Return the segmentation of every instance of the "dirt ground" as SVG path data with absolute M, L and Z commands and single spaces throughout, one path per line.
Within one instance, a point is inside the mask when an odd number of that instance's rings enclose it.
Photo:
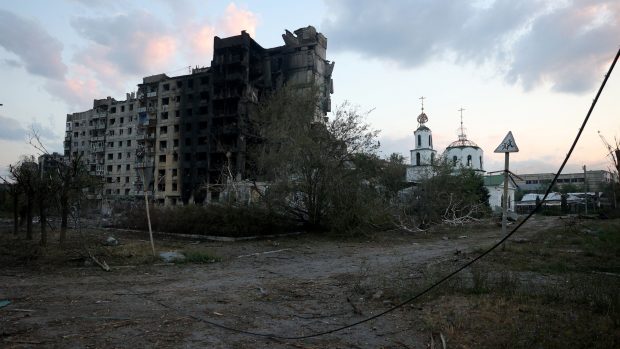
M 127 348 L 131 347 L 192 348 L 441 348 L 441 336 L 450 344 L 450 330 L 439 333 L 430 316 L 442 302 L 438 297 L 417 301 L 373 321 L 339 332 L 311 339 L 289 340 L 252 336 L 223 329 L 208 323 L 212 322 L 241 330 L 290 337 L 324 331 L 363 319 L 388 308 L 441 276 L 429 272 L 436 265 L 457 266 L 470 260 L 480 251 L 499 239 L 499 228 L 492 221 L 463 228 L 442 228 L 426 233 L 387 232 L 361 238 L 333 238 L 317 235 L 301 235 L 274 239 L 236 242 L 206 242 L 156 237 L 157 251 L 192 251 L 213 257 L 212 263 L 182 263 L 170 264 L 149 260 L 150 248 L 146 234 L 98 229 L 86 229 L 84 239 L 78 239 L 76 231 L 71 231 L 73 247 L 53 252 L 54 246 L 38 250 L 30 260 L 13 250 L 24 240 L 10 235 L 8 225 L 2 230 L 4 251 L 0 261 L 0 300 L 7 299 L 12 303 L 0 309 L 0 346 L 11 348 Z M 562 223 L 556 218 L 536 217 L 514 238 L 526 240 L 536 233 Z M 113 269 L 107 273 L 81 257 L 79 241 L 86 241 L 87 245 Z M 102 247 L 100 242 L 109 236 L 117 237 L 119 246 Z

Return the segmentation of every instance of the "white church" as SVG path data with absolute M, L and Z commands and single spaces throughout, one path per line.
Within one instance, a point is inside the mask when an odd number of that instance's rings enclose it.
M 421 114 L 417 117 L 418 127 L 414 132 L 415 149 L 410 150 L 410 164 L 407 168 L 406 177 L 407 182 L 416 183 L 431 176 L 431 166 L 436 157 L 436 151 L 433 147 L 432 136 L 432 131 L 425 125 L 428 121 L 428 117 L 425 113 L 423 103 Z M 461 167 L 470 168 L 484 175 L 483 158 L 483 150 L 472 141 L 467 138 L 463 125 L 462 112 L 464 109 L 461 108 L 461 120 L 460 133 L 457 140 L 453 142 L 447 147 L 443 153 L 443 157 L 455 167 Z
M 421 114 L 417 117 L 418 127 L 414 132 L 414 138 L 415 148 L 410 151 L 410 165 L 407 166 L 406 177 L 406 181 L 410 183 L 415 184 L 432 176 L 432 165 L 437 157 L 437 151 L 433 148 L 432 133 L 431 129 L 427 127 L 428 117 L 424 111 L 423 96 L 422 101 Z M 485 175 L 484 164 L 484 152 L 477 144 L 467 138 L 463 124 L 463 110 L 461 107 L 460 124 L 458 138 L 447 146 L 443 153 L 443 158 L 447 161 L 451 163 L 453 167 L 460 167 L 469 168 L 477 172 L 483 176 Z M 489 203 L 492 209 L 496 210 L 501 207 L 502 194 L 503 188 L 503 175 L 497 175 L 493 176 L 484 176 L 485 185 L 490 193 Z M 514 207 L 514 193 L 516 189 L 515 181 L 510 181 L 509 186 L 509 197 L 508 206 L 510 212 Z

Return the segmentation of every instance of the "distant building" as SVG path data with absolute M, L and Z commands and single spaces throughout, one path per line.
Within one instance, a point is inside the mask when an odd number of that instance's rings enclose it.
M 593 170 L 591 171 L 586 171 L 586 179 L 583 172 L 573 173 L 564 173 L 559 175 L 556 184 L 560 189 L 570 184 L 574 186 L 581 191 L 598 192 L 603 191 L 613 180 L 614 176 L 611 172 L 604 170 Z M 516 182 L 520 189 L 526 192 L 539 191 L 544 191 L 556 175 L 553 173 L 534 173 L 532 174 L 518 174 L 523 179 L 515 179 Z
M 248 164 L 248 149 L 252 142 L 248 127 L 248 120 L 255 107 L 267 93 L 286 85 L 301 89 L 316 86 L 320 89 L 321 104 L 318 109 L 317 120 L 321 120 L 331 108 L 330 96 L 333 91 L 332 73 L 335 63 L 326 60 L 327 39 L 311 25 L 291 33 L 287 30 L 283 35 L 284 45 L 272 48 L 263 48 L 244 31 L 239 35 L 223 38 L 215 37 L 213 57 L 210 67 L 193 69 L 189 74 L 171 77 L 161 74 L 145 77 L 139 86 L 137 94 L 128 94 L 123 102 L 110 98 L 95 100 L 92 109 L 67 115 L 67 126 L 64 146 L 65 156 L 72 158 L 81 157 L 88 167 L 91 174 L 102 178 L 104 198 L 124 199 L 139 195 L 145 190 L 160 204 L 202 203 L 211 199 L 217 200 L 220 194 L 215 185 L 231 179 L 240 180 L 251 178 L 252 174 Z
M 38 157 L 38 164 L 41 175 L 47 174 L 53 171 L 57 171 L 59 167 L 65 160 L 64 155 L 55 152 L 51 154 L 44 154 Z

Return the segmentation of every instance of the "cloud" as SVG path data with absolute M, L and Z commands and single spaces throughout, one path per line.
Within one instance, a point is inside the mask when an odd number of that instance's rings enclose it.
M 242 30 L 246 30 L 253 38 L 256 33 L 256 29 L 258 22 L 257 16 L 247 9 L 237 7 L 234 3 L 230 3 L 226 8 L 224 16 L 220 21 L 219 25 L 225 35 L 238 35 Z
M 23 66 L 21 62 L 17 60 L 11 59 L 3 59 L 2 61 L 4 65 L 14 68 L 20 68 Z
M 616 2 L 594 1 L 584 1 L 554 11 L 538 18 L 532 25 L 531 30 L 515 43 L 513 61 L 507 76 L 508 81 L 520 81 L 527 90 L 543 83 L 549 83 L 555 91 L 580 93 L 590 90 L 596 83 L 601 81 L 603 73 L 608 66 L 620 39 L 620 4 Z
M 190 65 L 208 65 L 212 57 L 213 47 L 213 36 L 218 35 L 235 35 L 246 29 L 250 35 L 255 35 L 258 19 L 251 11 L 231 3 L 226 8 L 222 17 L 213 24 L 206 21 L 193 18 L 191 14 L 181 20 L 173 21 L 173 25 L 168 25 L 150 12 L 134 10 L 110 16 L 76 18 L 71 22 L 72 26 L 88 43 L 87 47 L 76 53 L 73 59 L 75 64 L 72 69 L 81 69 L 84 74 L 72 74 L 73 79 L 69 79 L 54 92 L 58 96 L 73 103 L 84 99 L 82 95 L 86 86 L 88 92 L 107 91 L 113 94 L 122 94 L 127 82 L 138 79 L 146 75 L 161 73 L 170 70 L 172 62 L 183 61 Z M 97 96 L 90 95 L 91 100 Z
M 189 10 L 171 10 L 180 3 L 160 0 L 170 6 L 173 21 L 163 19 L 146 10 L 126 9 L 117 5 L 113 15 L 74 17 L 70 25 L 85 42 L 75 50 L 68 66 L 62 60 L 63 45 L 49 34 L 35 21 L 22 18 L 10 12 L 0 10 L 0 47 L 16 55 L 18 59 L 4 59 L 0 63 L 12 67 L 25 67 L 28 72 L 45 78 L 43 86 L 48 93 L 65 102 L 72 108 L 88 108 L 94 99 L 110 95 L 115 96 L 124 94 L 128 82 L 138 84 L 142 77 L 172 70 L 181 62 L 185 65 L 208 65 L 212 57 L 214 35 L 237 35 L 244 29 L 251 35 L 255 35 L 258 22 L 257 16 L 247 9 L 230 3 L 220 17 L 211 22 L 198 18 Z M 74 5 L 97 9 L 108 6 L 107 2 L 74 0 Z
M 63 79 L 67 71 L 67 67 L 62 60 L 61 54 L 63 46 L 58 40 L 53 37 L 42 28 L 39 23 L 33 20 L 23 18 L 11 12 L 0 9 L 0 46 L 16 55 L 29 73 L 51 79 Z
M 458 63 L 495 64 L 508 83 L 518 83 L 527 90 L 546 84 L 556 91 L 578 93 L 588 90 L 600 79 L 617 46 L 617 39 L 620 35 L 620 4 L 613 0 L 568 1 L 534 0 L 514 1 L 508 0 L 474 1 L 410 1 L 386 0 L 379 2 L 368 0 L 343 0 L 327 2 L 329 15 L 323 23 L 324 30 L 335 49 L 358 52 L 367 57 L 391 61 L 404 68 L 418 67 L 436 59 L 450 60 Z
M 52 127 L 44 125 L 34 120 L 31 124 L 28 132 L 29 134 L 36 133 L 39 137 L 43 144 L 47 146 L 48 142 L 51 146 L 58 145 L 58 140 L 62 137 L 54 131 Z
M 50 144 L 57 144 L 60 137 L 53 129 L 52 125 L 46 126 L 37 121 L 33 121 L 28 128 L 23 127 L 20 122 L 13 118 L 0 115 L 0 125 L 3 125 L 0 129 L 0 140 L 9 141 L 20 141 L 25 142 L 28 135 L 35 131 L 43 142 L 49 141 Z
M 12 141 L 23 140 L 25 139 L 26 131 L 18 121 L 12 118 L 0 115 L 0 125 L 3 125 L 0 128 L 0 140 L 7 140 Z
M 111 73 L 130 74 L 135 75 L 164 69 L 175 55 L 177 46 L 177 38 L 170 34 L 169 28 L 161 21 L 148 12 L 142 11 L 133 11 L 128 13 L 105 17 L 90 18 L 84 17 L 77 18 L 72 21 L 72 26 L 81 36 L 89 41 L 89 47 L 77 56 L 77 62 L 87 66 L 92 66 L 103 69 L 104 78 Z
M 216 24 L 206 23 L 202 21 L 192 21 L 184 27 L 185 36 L 187 39 L 183 42 L 185 46 L 184 48 L 188 60 L 193 63 L 198 62 L 210 62 L 212 57 L 214 36 L 218 35 L 225 36 L 239 35 L 243 29 L 254 38 L 258 24 L 258 19 L 256 15 L 247 9 L 237 7 L 233 2 L 226 7 L 223 17 L 218 20 Z

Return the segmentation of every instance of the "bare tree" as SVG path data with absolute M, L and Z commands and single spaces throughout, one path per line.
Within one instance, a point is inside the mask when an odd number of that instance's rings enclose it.
M 477 220 L 490 211 L 488 202 L 489 194 L 484 185 L 482 177 L 469 168 L 454 167 L 443 159 L 438 159 L 432 166 L 426 178 L 421 181 L 416 187 L 411 189 L 409 194 L 395 207 L 397 225 L 401 227 L 408 223 L 408 230 L 424 229 L 433 224 L 460 225 Z
M 599 130 L 598 133 L 601 139 L 608 151 L 608 156 L 611 157 L 612 162 L 614 166 L 616 173 L 616 174 L 620 174 L 620 141 L 616 138 L 614 136 L 614 145 L 611 145 L 602 134 L 601 134 Z
M 80 199 L 84 194 L 84 188 L 99 188 L 101 183 L 89 175 L 86 167 L 83 162 L 82 156 L 78 155 L 70 160 L 66 159 L 56 159 L 47 149 L 43 143 L 38 132 L 33 128 L 29 135 L 29 144 L 46 156 L 50 158 L 53 163 L 48 167 L 49 173 L 45 174 L 46 183 L 42 189 L 45 196 L 44 207 L 51 202 L 55 202 L 60 211 L 61 221 L 59 237 L 59 242 L 62 243 L 66 240 L 66 234 L 68 226 L 68 219 L 70 212 L 72 202 Z

